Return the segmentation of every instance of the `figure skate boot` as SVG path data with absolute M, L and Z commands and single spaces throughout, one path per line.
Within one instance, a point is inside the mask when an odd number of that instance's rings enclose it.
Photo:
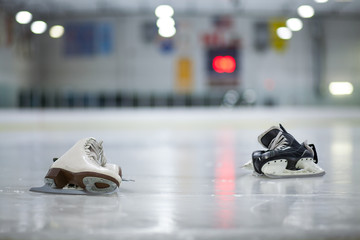
M 264 175 L 271 178 L 300 177 L 321 176 L 325 174 L 325 171 L 317 165 L 318 161 L 315 145 L 305 142 L 301 144 L 291 135 L 287 132 L 280 123 L 280 127 L 272 127 L 263 133 L 258 137 L 258 141 L 269 150 L 261 150 L 253 152 L 252 157 L 252 164 L 247 164 L 247 166 L 252 165 L 254 170 L 257 174 Z
M 30 189 L 30 191 L 69 194 L 98 194 L 114 192 L 120 185 L 122 181 L 122 175 L 121 168 L 114 164 L 107 163 L 103 151 L 102 142 L 98 142 L 93 138 L 86 138 L 80 140 L 62 156 L 54 161 L 44 179 L 45 183 L 43 187 Z

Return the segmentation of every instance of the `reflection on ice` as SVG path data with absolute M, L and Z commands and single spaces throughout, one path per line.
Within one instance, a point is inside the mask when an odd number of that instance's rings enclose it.
M 234 132 L 228 131 L 221 131 L 217 137 L 217 147 L 219 152 L 217 153 L 215 171 L 215 190 L 217 206 L 217 216 L 218 222 L 220 228 L 229 228 L 234 226 L 234 215 L 235 201 L 233 196 L 235 192 L 235 137 Z
M 349 173 L 352 172 L 353 162 L 354 161 L 353 157 L 353 146 L 352 131 L 349 127 L 343 126 L 338 126 L 332 129 L 332 140 L 330 145 L 331 149 L 330 160 L 331 158 L 331 163 L 333 171 L 333 175 L 332 176 L 336 182 L 351 182 L 352 175 Z M 349 174 L 342 174 L 347 173 Z

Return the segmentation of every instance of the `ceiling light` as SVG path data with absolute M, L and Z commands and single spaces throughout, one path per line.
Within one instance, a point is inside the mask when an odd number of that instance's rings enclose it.
M 329 1 L 327 0 L 315 0 L 315 2 L 320 3 L 325 3 Z
M 292 31 L 298 31 L 302 29 L 303 25 L 302 21 L 300 19 L 296 18 L 291 18 L 286 21 L 286 26 Z
M 64 33 L 64 27 L 60 25 L 56 25 L 52 27 L 51 27 L 49 31 L 49 35 L 53 38 L 60 38 Z
M 314 15 L 315 11 L 314 11 L 313 7 L 312 7 L 309 5 L 303 5 L 299 7 L 298 7 L 297 11 L 299 15 L 303 18 L 310 18 Z
M 26 11 L 21 11 L 17 13 L 15 17 L 16 21 L 21 24 L 28 24 L 32 19 L 32 14 L 30 12 Z
M 167 38 L 169 38 L 175 35 L 176 32 L 176 28 L 173 26 L 169 27 L 159 28 L 158 32 L 160 36 Z
M 276 32 L 279 38 L 286 40 L 287 40 L 291 39 L 292 35 L 292 33 L 290 29 L 286 27 L 281 27 L 277 29 Z
M 175 22 L 173 18 L 169 17 L 162 17 L 158 19 L 156 23 L 156 24 L 158 28 L 170 26 L 174 26 L 175 24 Z
M 353 92 L 353 85 L 349 82 L 331 82 L 329 85 L 329 90 L 332 95 L 351 95 Z
M 45 32 L 47 28 L 47 24 L 43 21 L 36 21 L 31 24 L 31 31 L 35 34 L 41 34 Z
M 159 5 L 155 10 L 155 15 L 160 18 L 163 17 L 172 17 L 174 13 L 174 11 L 172 7 L 168 5 Z

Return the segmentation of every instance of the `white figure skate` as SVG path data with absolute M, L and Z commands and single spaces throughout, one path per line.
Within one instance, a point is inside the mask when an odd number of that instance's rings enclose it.
M 280 127 L 272 127 L 259 136 L 258 140 L 267 150 L 261 150 L 253 152 L 252 157 L 252 161 L 244 165 L 243 168 L 250 169 L 252 168 L 257 175 L 264 175 L 271 178 L 302 177 L 321 176 L 325 174 L 325 171 L 317 165 L 318 161 L 315 145 L 309 144 L 305 142 L 301 144 L 297 142 L 295 138 L 285 130 L 280 123 Z
M 54 161 L 44 179 L 45 183 L 44 187 L 31 188 L 30 191 L 51 193 L 72 194 L 95 194 L 112 193 L 119 187 L 122 180 L 122 175 L 121 168 L 114 164 L 107 163 L 103 151 L 102 142 L 98 142 L 93 138 L 86 138 L 80 140 L 62 156 Z

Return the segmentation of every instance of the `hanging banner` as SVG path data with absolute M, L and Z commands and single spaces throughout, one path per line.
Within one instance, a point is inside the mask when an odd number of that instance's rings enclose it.
M 103 55 L 107 55 L 111 53 L 113 49 L 113 28 L 112 24 L 108 23 L 81 22 L 79 23 L 70 23 L 65 26 L 65 53 L 66 56 L 88 56 Z

